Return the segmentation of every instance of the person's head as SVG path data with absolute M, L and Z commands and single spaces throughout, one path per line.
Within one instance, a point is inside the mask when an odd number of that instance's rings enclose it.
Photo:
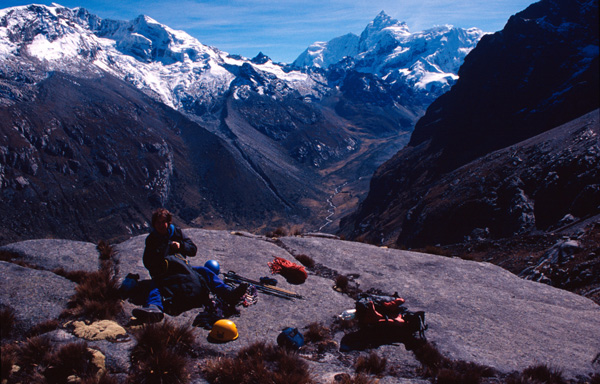
M 172 221 L 172 214 L 168 210 L 163 208 L 159 208 L 153 212 L 152 216 L 152 220 L 151 222 L 154 229 L 160 234 L 165 235 L 168 233 L 168 227 Z

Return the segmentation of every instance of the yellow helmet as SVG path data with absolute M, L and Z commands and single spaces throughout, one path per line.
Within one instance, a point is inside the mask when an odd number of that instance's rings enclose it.
M 224 342 L 231 341 L 237 339 L 239 335 L 235 324 L 232 320 L 222 319 L 215 322 L 208 336 L 213 340 L 219 342 Z

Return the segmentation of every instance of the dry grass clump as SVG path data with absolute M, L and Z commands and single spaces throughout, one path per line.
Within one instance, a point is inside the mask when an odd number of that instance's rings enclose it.
M 423 374 L 426 377 L 432 377 L 436 379 L 436 383 L 441 384 L 477 384 L 481 383 L 483 377 L 492 377 L 495 373 L 491 368 L 461 361 L 453 361 L 443 356 L 433 345 L 428 342 L 424 342 L 413 349 L 416 359 L 422 364 Z
M 265 232 L 265 236 L 272 238 L 276 238 L 288 236 L 288 235 L 293 236 L 301 236 L 303 232 L 302 226 L 296 225 L 292 225 L 289 229 L 282 226 L 278 227 L 273 230 Z
M 319 323 L 315 322 L 307 325 L 307 331 L 303 335 L 306 343 L 312 343 L 326 341 L 331 340 L 331 333 L 329 328 Z
M 553 369 L 545 365 L 539 365 L 537 366 L 529 367 L 519 374 L 510 376 L 505 383 L 510 384 L 565 384 L 568 382 L 563 377 L 561 371 Z
M 209 360 L 202 369 L 204 377 L 210 382 L 217 384 L 243 384 L 266 383 L 307 384 L 315 383 L 310 375 L 307 363 L 295 353 L 264 342 L 258 342 L 240 350 L 235 357 L 222 357 Z
M 58 347 L 52 345 L 48 338 L 40 337 L 34 337 L 19 345 L 13 344 L 2 348 L 2 381 L 9 384 L 20 383 L 55 384 L 76 382 L 87 384 L 116 384 L 116 380 L 104 372 L 99 372 L 100 368 L 93 363 L 93 354 L 88 348 L 86 343 L 68 343 Z M 12 370 L 14 365 L 19 366 L 18 370 Z
M 67 310 L 63 311 L 60 317 L 85 317 L 89 319 L 99 320 L 106 319 L 113 319 L 122 311 L 122 303 L 118 289 L 119 283 L 116 275 L 117 271 L 115 253 L 110 246 L 100 241 L 98 248 L 100 252 L 100 270 L 93 272 L 83 272 L 79 271 L 66 273 L 66 275 L 78 282 L 74 296 L 70 299 Z
M 335 279 L 335 287 L 341 291 L 342 292 L 346 292 L 348 288 L 349 284 L 349 279 L 347 276 L 343 275 L 338 275 Z
M 27 338 L 38 336 L 50 332 L 59 328 L 61 326 L 57 320 L 48 320 L 34 326 L 27 331 L 26 336 Z
M 367 375 L 362 373 L 358 373 L 353 377 L 348 374 L 345 373 L 336 375 L 332 383 L 333 384 L 377 384 L 378 380 Z
M 286 229 L 282 227 L 279 227 L 272 231 L 269 231 L 264 235 L 271 238 L 275 238 L 284 237 L 288 235 L 288 233 Z
M 331 329 L 320 323 L 315 322 L 310 324 L 306 328 L 308 329 L 303 334 L 305 342 L 304 352 L 309 353 L 323 353 L 329 350 L 337 349 L 337 343 L 333 339 Z
M 160 323 L 147 324 L 135 333 L 137 343 L 131 351 L 132 372 L 127 380 L 131 383 L 159 383 L 163 384 L 174 383 L 185 383 L 189 381 L 189 355 L 194 351 L 195 339 L 192 328 L 188 326 L 176 326 L 167 321 Z
M 4 305 L 0 307 L 0 337 L 3 339 L 9 336 L 15 326 L 16 322 L 16 316 L 15 311 L 12 307 Z
M 122 304 L 118 290 L 119 286 L 118 279 L 108 270 L 104 269 L 99 271 L 88 273 L 85 279 L 76 287 L 74 296 L 69 301 L 67 310 L 63 311 L 60 317 L 85 317 L 89 319 L 114 319 L 117 314 L 121 312 L 122 308 Z
M 350 276 L 337 274 L 334 279 L 335 283 L 333 288 L 337 291 L 345 294 L 352 298 L 356 299 L 361 291 L 358 285 L 354 280 L 356 275 L 350 274 Z
M 355 367 L 356 373 L 363 373 L 375 375 L 382 375 L 385 371 L 387 363 L 387 359 L 385 357 L 381 357 L 374 352 L 372 352 L 367 356 L 359 356 L 355 363 Z
M 116 276 L 119 270 L 118 267 L 119 261 L 117 257 L 117 253 L 114 248 L 108 242 L 101 240 L 97 246 L 99 252 L 100 268 L 102 271 L 103 269 L 112 270 L 112 274 Z
M 294 257 L 300 262 L 300 263 L 308 268 L 313 268 L 315 265 L 315 261 L 310 256 L 303 254 L 301 254 Z
M 88 276 L 90 272 L 80 270 L 72 271 L 65 270 L 64 268 L 57 268 L 52 270 L 52 272 L 69 280 L 78 284 L 82 283 Z
M 109 260 L 114 262 L 115 260 L 116 252 L 112 246 L 107 242 L 101 239 L 98 243 L 97 248 L 99 252 L 100 253 L 99 258 L 101 261 L 105 261 Z
M 0 381 L 3 382 L 7 381 L 11 374 L 12 369 L 16 361 L 16 355 L 15 351 L 16 347 L 12 345 L 4 345 L 0 346 Z
M 16 253 L 11 251 L 1 250 L 0 251 L 0 261 L 3 261 L 10 262 L 14 259 L 19 257 L 20 256 Z

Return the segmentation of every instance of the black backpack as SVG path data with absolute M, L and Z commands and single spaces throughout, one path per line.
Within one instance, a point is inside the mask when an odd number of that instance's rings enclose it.
M 170 315 L 175 316 L 190 309 L 197 308 L 210 303 L 209 290 L 208 284 L 203 277 L 199 274 L 188 264 L 186 260 L 176 255 L 169 255 L 164 258 L 168 261 L 168 271 L 163 275 L 154 278 L 162 296 L 164 311 Z

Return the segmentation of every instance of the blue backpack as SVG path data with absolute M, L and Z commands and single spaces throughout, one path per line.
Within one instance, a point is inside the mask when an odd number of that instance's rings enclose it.
M 277 338 L 277 344 L 281 347 L 288 349 L 294 350 L 298 350 L 300 348 L 304 345 L 304 338 L 297 328 L 288 327 L 283 329 Z

